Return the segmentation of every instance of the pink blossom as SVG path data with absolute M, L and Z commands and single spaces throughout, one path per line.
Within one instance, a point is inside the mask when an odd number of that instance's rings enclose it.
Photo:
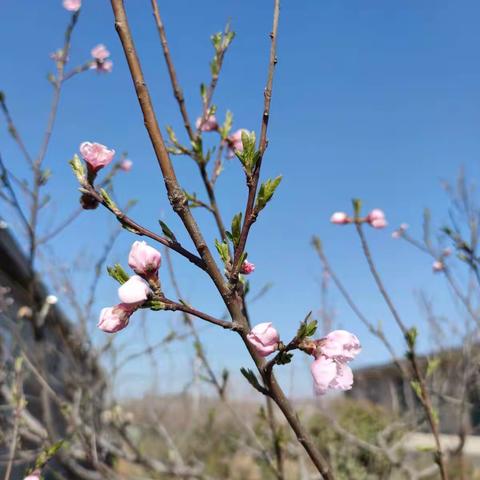
M 387 226 L 387 222 L 383 211 L 379 209 L 373 209 L 368 215 L 366 219 L 366 220 L 373 228 L 377 228 L 378 229 L 383 228 Z
M 330 219 L 330 222 L 334 224 L 342 225 L 346 224 L 351 223 L 351 220 L 346 213 L 342 212 L 334 212 Z
M 215 115 L 209 115 L 204 121 L 202 117 L 197 118 L 196 123 L 196 125 L 195 123 L 197 129 L 203 132 L 209 132 L 214 131 L 218 129 L 218 124 Z
M 277 350 L 280 339 L 277 331 L 270 322 L 264 322 L 255 326 L 247 336 L 247 338 L 259 355 L 265 357 Z
M 358 338 L 353 334 L 344 330 L 334 330 L 327 335 L 318 342 L 320 346 L 321 353 L 325 356 L 341 362 L 345 362 L 353 360 L 361 351 L 361 346 Z
M 112 307 L 108 307 L 102 309 L 97 327 L 103 331 L 107 333 L 115 333 L 125 328 L 129 324 L 129 319 L 135 308 L 130 305 L 124 304 L 123 303 Z
M 245 260 L 242 265 L 241 270 L 240 268 L 240 273 L 247 275 L 254 272 L 255 270 L 255 264 L 252 263 L 246 260 Z
M 242 152 L 243 150 L 242 136 L 242 132 L 248 133 L 248 131 L 244 129 L 240 129 L 231 134 L 227 139 L 227 146 L 228 144 L 227 157 L 229 158 L 233 158 L 236 152 Z
M 405 223 L 401 223 L 403 224 L 400 224 L 399 228 L 393 232 L 392 233 L 392 238 L 396 239 L 400 238 L 409 227 L 409 225 Z
M 147 300 L 149 296 L 152 292 L 148 283 L 141 277 L 136 274 L 128 279 L 124 284 L 119 287 L 118 292 L 119 297 L 122 303 L 134 306 L 138 306 Z
M 90 69 L 93 69 L 100 73 L 111 73 L 113 68 L 113 62 L 108 59 L 102 62 L 98 61 L 93 62 L 90 67 Z
M 92 169 L 92 171 L 96 172 L 107 165 L 111 162 L 115 154 L 115 150 L 109 149 L 105 146 L 99 143 L 83 142 L 80 146 L 80 152 L 88 167 Z
M 110 53 L 106 47 L 102 44 L 98 44 L 98 45 L 94 47 L 91 51 L 91 54 L 94 59 L 100 62 L 102 62 L 106 60 L 110 55 Z
M 315 392 L 319 395 L 325 394 L 329 389 L 340 390 L 350 390 L 353 384 L 353 374 L 351 368 L 344 363 L 336 361 L 323 355 L 319 355 L 311 365 L 311 372 L 313 377 Z
M 436 272 L 440 272 L 444 270 L 445 266 L 443 262 L 439 260 L 437 260 L 433 262 L 432 267 L 433 272 L 438 273 Z
M 78 11 L 81 7 L 82 0 L 63 0 L 63 6 L 66 10 L 74 12 Z
M 159 251 L 149 245 L 144 241 L 135 241 L 132 245 L 128 259 L 129 266 L 134 270 L 136 274 L 147 277 L 151 275 L 156 275 L 161 264 L 161 255 Z
M 442 256 L 444 257 L 447 257 L 451 255 L 452 253 L 452 249 L 449 247 L 445 248 L 442 252 Z
M 133 162 L 129 159 L 123 159 L 120 164 L 120 168 L 121 170 L 126 172 L 130 171 L 133 165 Z

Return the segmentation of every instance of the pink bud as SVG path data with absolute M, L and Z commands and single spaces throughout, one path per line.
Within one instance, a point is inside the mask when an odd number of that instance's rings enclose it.
M 197 129 L 203 132 L 207 132 L 214 131 L 218 129 L 218 124 L 215 115 L 210 115 L 204 121 L 202 117 L 197 118 L 196 123 L 196 125 L 195 123 Z
M 444 270 L 445 266 L 443 262 L 439 260 L 437 260 L 433 262 L 432 267 L 433 272 L 438 273 L 436 272 L 440 272 Z
M 279 341 L 280 341 L 278 333 L 270 322 L 264 322 L 255 326 L 247 336 L 248 341 L 252 344 L 259 355 L 265 357 L 277 350 Z
M 335 361 L 320 354 L 311 365 L 311 372 L 313 377 L 315 392 L 319 395 L 325 394 L 329 389 L 340 390 L 350 390 L 353 384 L 353 373 L 349 366 L 343 363 Z
M 242 132 L 248 133 L 248 130 L 243 129 L 239 129 L 232 134 L 227 138 L 227 142 L 228 146 L 227 155 L 228 158 L 232 158 L 235 156 L 235 152 L 242 152 L 243 150 L 242 136 Z
M 342 212 L 335 212 L 331 217 L 330 219 L 331 223 L 341 225 L 351 223 L 351 220 L 346 213 Z
M 120 164 L 120 168 L 121 170 L 126 172 L 130 171 L 133 165 L 133 163 L 132 161 L 128 159 L 123 159 Z
M 97 327 L 101 330 L 107 333 L 115 333 L 123 329 L 128 325 L 130 316 L 133 312 L 135 308 L 130 305 L 120 304 L 113 307 L 108 307 L 102 309 Z
M 252 263 L 245 260 L 242 265 L 240 272 L 241 273 L 247 275 L 255 271 L 255 264 Z
M 91 54 L 94 59 L 100 62 L 102 62 L 106 60 L 110 55 L 110 53 L 106 47 L 102 44 L 98 44 L 98 45 L 94 47 L 91 51 Z
M 447 257 L 451 255 L 452 253 L 452 249 L 449 247 L 448 247 L 443 250 L 442 255 L 443 257 Z
M 79 147 L 81 155 L 87 164 L 89 168 L 91 168 L 93 172 L 96 172 L 107 165 L 111 162 L 115 154 L 115 150 L 109 149 L 105 146 L 101 144 L 97 143 L 83 142 Z
M 148 298 L 148 297 L 152 292 L 148 283 L 141 277 L 137 275 L 135 275 L 131 277 L 130 276 L 129 280 L 119 287 L 118 292 L 119 297 L 122 303 L 127 304 L 133 306 L 137 306 L 145 302 Z
M 318 341 L 322 355 L 343 362 L 352 361 L 361 351 L 361 346 L 358 338 L 353 334 L 344 330 L 335 330 L 326 335 L 325 337 Z
M 383 228 L 387 226 L 387 222 L 383 211 L 379 209 L 373 209 L 368 215 L 366 220 L 373 228 L 377 228 L 378 229 Z
M 78 11 L 81 7 L 81 0 L 63 0 L 63 6 L 66 10 L 74 12 Z
M 148 277 L 153 274 L 156 275 L 161 264 L 161 255 L 159 251 L 149 245 L 144 241 L 135 241 L 132 245 L 128 259 L 129 266 L 139 275 Z

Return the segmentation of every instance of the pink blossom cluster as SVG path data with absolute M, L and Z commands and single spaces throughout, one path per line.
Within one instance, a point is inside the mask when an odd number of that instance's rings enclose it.
M 383 211 L 379 209 L 373 209 L 366 217 L 358 220 L 361 223 L 368 223 L 372 227 L 378 229 L 386 227 L 388 223 L 387 223 L 385 215 Z M 338 211 L 332 214 L 330 219 L 331 223 L 339 225 L 344 225 L 354 223 L 355 219 L 349 216 L 347 213 Z
M 121 303 L 112 307 L 103 308 L 100 314 L 99 322 L 97 326 L 103 331 L 109 333 L 114 333 L 123 329 L 128 325 L 130 317 L 143 303 L 151 297 L 152 293 L 152 286 L 158 283 L 158 273 L 161 263 L 161 255 L 159 251 L 149 245 L 144 241 L 135 241 L 132 245 L 128 259 L 128 263 L 136 275 L 132 276 L 118 288 L 118 295 Z
M 63 0 L 63 6 L 67 11 L 76 12 L 81 8 L 82 0 Z
M 354 359 L 361 351 L 361 346 L 357 336 L 345 330 L 335 330 L 319 340 L 313 341 L 308 350 L 315 358 L 311 366 L 311 371 L 313 379 L 315 392 L 321 396 L 329 390 L 348 390 L 352 388 L 353 382 L 353 373 L 348 363 Z M 246 337 L 259 356 L 265 357 L 278 350 L 281 345 L 279 334 L 269 321 L 255 326 Z
M 91 50 L 91 54 L 93 58 L 93 60 L 90 66 L 91 69 L 95 69 L 97 72 L 110 73 L 113 68 L 113 62 L 109 59 L 110 53 L 104 44 L 99 44 Z
M 357 337 L 353 334 L 344 330 L 336 330 L 331 332 L 323 338 L 315 342 L 317 346 L 314 354 L 315 359 L 311 366 L 311 371 L 314 381 L 315 392 L 320 395 L 325 394 L 329 389 L 338 390 L 348 390 L 352 388 L 353 382 L 353 373 L 348 363 L 356 357 L 361 352 L 361 346 Z

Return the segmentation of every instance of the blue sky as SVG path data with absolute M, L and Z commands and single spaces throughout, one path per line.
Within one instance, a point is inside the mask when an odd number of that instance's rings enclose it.
M 349 209 L 351 197 L 362 197 L 366 209 L 383 207 L 392 227 L 407 221 L 413 235 L 420 235 L 422 209 L 429 206 L 438 225 L 447 219 L 448 200 L 440 187 L 440 179 L 453 179 L 462 164 L 473 179 L 478 173 L 480 106 L 480 66 L 478 59 L 480 5 L 473 1 L 375 1 L 349 2 L 308 0 L 283 2 L 267 155 L 264 162 L 263 178 L 284 174 L 278 193 L 253 228 L 248 252 L 257 269 L 251 277 L 253 290 L 273 281 L 272 291 L 250 309 L 254 322 L 273 321 L 288 339 L 306 313 L 319 307 L 319 264 L 308 243 L 312 234 L 319 234 L 335 268 L 373 321 L 381 320 L 390 336 L 402 341 L 371 281 L 352 229 L 331 226 L 328 220 L 332 211 Z M 98 141 L 128 153 L 134 164 L 133 172 L 117 176 L 115 190 L 118 198 L 139 200 L 131 216 L 154 230 L 159 217 L 166 221 L 187 246 L 189 242 L 179 222 L 170 211 L 157 164 L 145 131 L 122 51 L 114 29 L 110 3 L 86 0 L 73 39 L 71 66 L 87 61 L 91 47 L 102 41 L 111 50 L 114 67 L 112 75 L 83 74 L 66 85 L 46 165 L 55 172 L 49 188 L 55 200 L 43 220 L 60 219 L 77 206 L 76 184 L 66 163 L 82 140 Z M 237 34 L 227 58 L 215 98 L 220 119 L 229 108 L 234 112 L 234 126 L 259 131 L 268 54 L 272 1 L 205 1 L 180 0 L 160 2 L 170 45 L 191 118 L 200 113 L 199 84 L 208 79 L 212 50 L 208 35 L 222 29 L 228 18 Z M 35 151 L 44 131 L 51 90 L 45 75 L 54 68 L 48 54 L 60 46 L 69 16 L 58 0 L 3 0 L 0 5 L 0 40 L 3 64 L 0 86 L 26 142 Z M 407 324 L 425 325 L 413 292 L 425 289 L 441 311 L 453 313 L 442 278 L 431 274 L 431 260 L 390 237 L 392 228 L 367 232 L 378 266 Z M 133 32 L 161 126 L 172 125 L 181 139 L 186 139 L 171 91 L 148 1 L 126 1 Z M 114 223 L 105 211 L 88 212 L 52 246 L 58 260 L 67 263 L 81 251 L 88 267 L 76 272 L 81 296 L 97 251 Z M 184 294 L 196 307 L 217 315 L 222 311 L 217 295 L 205 276 L 180 257 L 174 260 Z M 236 369 L 250 363 L 236 337 L 208 328 L 203 336 L 215 365 Z M 218 182 L 218 194 L 226 222 L 244 206 L 246 191 L 238 162 L 231 161 Z M 387 360 L 384 349 L 367 333 L 338 295 L 334 295 L 338 324 L 359 334 L 365 349 L 355 365 L 359 366 Z M 185 378 L 190 346 L 186 343 L 171 348 L 170 353 L 159 357 L 163 388 L 179 388 Z M 182 186 L 203 195 L 193 163 L 186 158 L 174 159 Z M 21 157 L 2 126 L 0 130 L 0 149 L 5 160 L 21 176 L 24 172 Z M 151 314 L 147 331 L 152 340 L 165 334 L 169 314 Z M 149 384 L 141 360 L 126 371 L 125 382 L 135 377 L 139 392 Z M 107 277 L 101 282 L 99 307 L 116 302 L 115 286 Z M 124 232 L 110 261 L 125 260 L 133 235 Z M 210 217 L 195 211 L 210 242 L 217 234 Z M 134 324 L 124 337 L 132 351 L 140 347 L 141 337 Z M 300 378 L 307 372 L 302 359 L 294 367 Z M 307 381 L 298 380 L 300 390 L 309 388 Z M 281 374 L 288 379 L 289 366 Z

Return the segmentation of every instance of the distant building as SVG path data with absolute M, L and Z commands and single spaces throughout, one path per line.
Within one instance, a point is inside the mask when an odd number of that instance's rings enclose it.
M 13 364 L 19 352 L 23 351 L 38 371 L 59 395 L 70 403 L 75 403 L 75 396 L 78 392 L 78 385 L 89 385 L 99 398 L 103 396 L 105 385 L 103 374 L 91 349 L 86 348 L 69 321 L 56 305 L 51 305 L 39 332 L 35 335 L 28 313 L 33 301 L 41 305 L 47 296 L 47 291 L 44 285 L 37 281 L 32 289 L 32 277 L 27 259 L 10 233 L 8 229 L 2 228 L 0 234 L 0 405 L 8 405 L 13 377 Z M 55 439 L 67 438 L 72 425 L 67 424 L 59 406 L 45 390 L 29 367 L 25 366 L 24 396 L 27 401 L 28 413 L 43 426 L 48 423 L 49 434 Z M 0 432 L 10 432 L 13 415 L 11 408 L 0 409 Z M 17 462 L 13 473 L 12 480 L 22 479 L 26 468 L 32 465 L 34 459 L 26 458 L 24 462 Z M 38 440 L 22 436 L 21 444 L 24 449 L 34 451 L 38 446 Z M 62 466 L 57 468 L 70 479 L 80 478 L 62 462 Z M 3 459 L 8 458 L 9 445 L 3 444 L 5 437 L 0 440 L 0 455 Z M 90 466 L 85 464 L 86 470 Z
M 462 381 L 460 376 L 461 366 L 465 359 L 462 354 L 463 350 L 459 348 L 442 351 L 442 353 L 430 355 L 430 358 L 439 357 L 440 361 L 439 365 L 429 379 L 429 386 L 432 393 L 432 398 L 440 419 L 440 429 L 442 433 L 458 434 L 462 427 L 467 434 L 478 434 L 480 425 L 480 404 L 479 387 L 476 381 L 468 382 L 468 390 L 465 395 L 465 409 L 462 419 L 460 415 L 459 400 L 461 396 L 461 390 L 459 386 Z M 386 364 L 358 369 L 354 372 L 355 383 L 354 388 L 346 393 L 349 398 L 356 399 L 364 399 L 383 406 L 391 411 L 398 413 L 415 412 L 422 416 L 422 408 L 416 395 L 409 383 L 403 379 L 398 367 L 393 363 Z M 427 357 L 421 355 L 418 359 L 422 369 L 426 371 Z M 470 362 L 474 352 L 478 355 L 480 349 L 476 345 L 469 356 Z M 409 362 L 401 359 L 401 363 L 406 369 L 410 368 Z

